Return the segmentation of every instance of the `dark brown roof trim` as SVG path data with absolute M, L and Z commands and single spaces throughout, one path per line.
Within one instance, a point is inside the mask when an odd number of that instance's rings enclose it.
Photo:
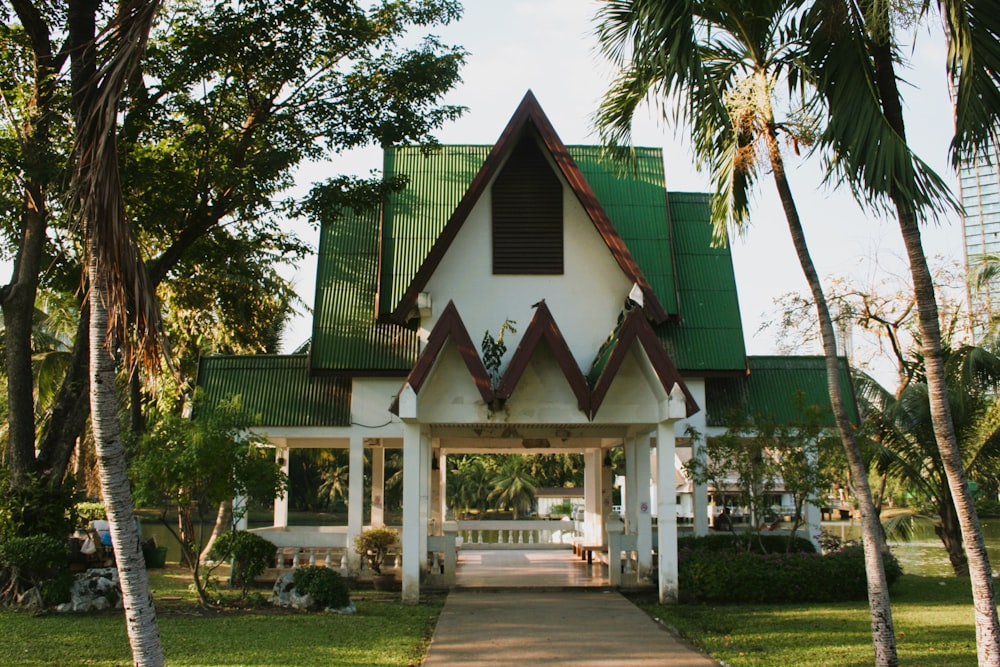
M 438 357 L 449 338 L 453 340 L 473 379 L 479 392 L 485 403 L 490 404 L 494 398 L 491 379 L 453 302 L 450 300 L 428 337 L 428 343 L 418 357 L 414 367 L 408 375 L 406 381 L 418 395 L 423 384 L 427 379 Z M 398 393 L 390 407 L 390 412 L 398 415 Z
M 594 419 L 633 342 L 638 341 L 642 346 L 665 391 L 669 394 L 676 383 L 681 388 L 685 396 L 688 417 L 700 410 L 698 406 L 679 373 L 670 359 L 649 323 L 637 310 L 633 310 L 626 317 L 619 330 L 611 353 L 591 392 L 590 418 Z
M 638 285 L 643 292 L 645 313 L 656 323 L 666 322 L 668 315 L 649 284 L 578 167 L 542 110 L 533 94 L 529 89 L 478 172 L 429 253 L 423 262 L 391 316 L 397 322 L 404 323 L 409 317 L 418 295 L 424 288 L 473 208 L 507 156 L 529 124 L 533 126 L 619 265 L 630 281 Z
M 505 400 L 510 398 L 527 367 L 533 354 L 543 339 L 548 343 L 574 394 L 577 398 L 579 410 L 589 414 L 590 400 L 590 391 L 585 377 L 576 362 L 568 345 L 543 299 L 536 306 L 536 311 L 521 341 L 499 383 L 496 393 L 498 399 Z

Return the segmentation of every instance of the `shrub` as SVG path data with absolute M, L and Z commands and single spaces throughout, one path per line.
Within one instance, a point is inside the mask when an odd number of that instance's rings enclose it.
M 254 533 L 246 531 L 228 531 L 217 538 L 209 555 L 216 560 L 232 559 L 231 581 L 239 587 L 245 597 L 254 579 L 262 574 L 274 559 L 276 548 L 274 544 Z
M 371 569 L 376 575 L 380 575 L 382 566 L 389 551 L 398 541 L 398 532 L 392 529 L 383 527 L 377 527 L 361 533 L 355 540 L 355 551 L 364 558 Z
M 751 551 L 757 553 L 783 553 L 788 552 L 815 553 L 816 549 L 812 542 L 805 537 L 797 536 L 792 543 L 792 547 L 789 551 L 789 537 L 784 535 L 766 534 L 756 535 L 749 533 L 715 533 L 703 536 L 683 536 L 678 538 L 678 550 L 685 548 L 697 551 L 709 551 L 713 552 L 728 551 Z
M 68 599 L 68 586 L 59 581 L 61 572 L 64 572 L 69 556 L 69 547 L 66 539 L 61 539 L 48 535 L 39 534 L 22 537 L 10 537 L 0 543 L 0 579 L 6 582 L 3 594 L 3 601 L 8 603 L 17 600 L 22 592 L 37 587 L 45 604 L 59 603 Z
M 350 605 L 349 589 L 346 581 L 338 572 L 322 566 L 297 567 L 293 575 L 293 585 L 298 594 L 309 594 L 321 607 L 339 609 Z
M 54 490 L 43 475 L 30 475 L 25 483 L 0 495 L 0 539 L 18 536 L 23 537 L 45 534 L 55 536 L 69 536 L 77 525 L 74 506 L 75 502 L 74 492 L 64 484 L 60 489 Z M 1 482 L 6 486 L 6 479 Z
M 763 554 L 721 550 L 717 551 L 685 549 L 679 550 L 679 588 L 683 600 L 690 602 L 758 603 L 819 602 L 862 600 L 867 598 L 867 582 L 863 550 L 856 546 L 823 555 L 812 553 L 775 553 Z M 894 557 L 886 557 L 886 575 L 891 586 L 903 572 Z

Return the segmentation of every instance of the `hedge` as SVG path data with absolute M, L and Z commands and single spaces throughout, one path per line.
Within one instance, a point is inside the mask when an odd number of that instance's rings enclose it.
M 686 547 L 679 551 L 679 590 L 682 602 L 742 603 L 828 602 L 867 599 L 867 588 L 863 548 L 853 546 L 823 555 L 812 553 L 750 553 L 743 551 L 719 551 Z M 891 586 L 903 572 L 893 556 L 887 554 L 884 558 L 887 578 Z

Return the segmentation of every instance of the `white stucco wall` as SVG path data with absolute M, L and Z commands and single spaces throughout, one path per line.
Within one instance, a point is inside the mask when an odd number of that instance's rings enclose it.
M 631 285 L 569 187 L 563 182 L 564 202 L 564 272 L 562 276 L 492 275 L 491 199 L 489 187 L 477 203 L 426 287 L 432 301 L 432 313 L 421 321 L 421 336 L 423 343 L 449 301 L 454 302 L 478 349 L 486 331 L 495 337 L 505 320 L 515 320 L 518 334 L 506 334 L 505 339 L 508 349 L 504 364 L 508 362 L 534 314 L 532 304 L 544 299 L 582 370 L 589 369 L 597 351 L 614 327 Z

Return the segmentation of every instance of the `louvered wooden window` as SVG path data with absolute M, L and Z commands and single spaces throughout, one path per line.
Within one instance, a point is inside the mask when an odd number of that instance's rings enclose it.
M 563 274 L 563 199 L 562 184 L 537 144 L 529 135 L 521 139 L 492 186 L 493 274 Z

